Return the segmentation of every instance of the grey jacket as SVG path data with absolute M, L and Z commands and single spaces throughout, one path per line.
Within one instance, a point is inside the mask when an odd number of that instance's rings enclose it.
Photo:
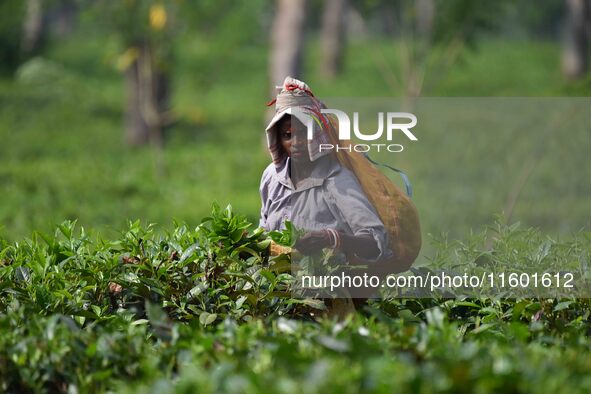
M 376 240 L 380 253 L 376 258 L 367 262 L 372 262 L 392 253 L 388 247 L 388 236 L 383 224 L 372 205 L 367 199 L 355 175 L 330 157 L 324 157 L 317 160 L 310 176 L 299 182 L 296 189 L 289 176 L 290 157 L 278 168 L 272 162 L 263 173 L 260 186 L 260 192 L 262 203 L 260 226 L 269 231 L 283 229 L 285 220 L 290 220 L 296 228 L 313 231 L 331 228 L 353 235 L 370 235 Z

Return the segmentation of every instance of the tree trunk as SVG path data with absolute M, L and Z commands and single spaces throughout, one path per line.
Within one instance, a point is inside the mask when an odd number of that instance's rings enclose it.
M 79 11 L 75 2 L 62 0 L 55 8 L 52 13 L 48 28 L 49 28 L 51 34 L 60 37 L 66 37 L 73 33 L 75 27 L 76 19 Z
M 302 55 L 304 39 L 304 32 L 306 12 L 306 0 L 278 0 L 276 15 L 273 23 L 272 30 L 270 69 L 271 88 L 274 96 L 274 87 L 281 84 L 286 76 L 291 76 L 295 78 L 301 78 L 302 68 Z
M 137 59 L 126 69 L 125 74 L 127 96 L 125 120 L 125 140 L 128 145 L 136 146 L 143 145 L 148 143 L 150 134 L 149 127 L 142 114 L 142 104 L 141 100 L 142 92 L 139 61 L 141 55 L 141 51 Z
M 590 0 L 566 0 L 568 14 L 567 19 L 566 32 L 562 60 L 562 64 L 563 74 L 567 77 L 573 79 L 580 78 L 586 73 L 588 68 L 589 44 L 589 26 L 591 19 Z
M 128 145 L 135 146 L 145 145 L 150 143 L 160 147 L 163 143 L 162 128 L 165 122 L 164 116 L 168 102 L 169 92 L 168 76 L 155 68 L 151 45 L 144 43 L 137 47 L 138 52 L 135 59 L 125 72 L 127 98 L 125 120 L 125 140 Z
M 431 41 L 433 30 L 433 25 L 435 14 L 435 7 L 434 0 L 415 0 L 415 7 L 417 26 L 418 31 L 421 36 L 426 40 Z
M 416 16 L 414 19 L 414 26 L 417 34 L 413 34 L 407 44 L 411 49 L 407 52 L 408 62 L 406 69 L 407 73 L 404 78 L 406 82 L 406 95 L 409 97 L 417 97 L 421 95 L 423 87 L 425 75 L 427 71 L 428 58 L 431 50 L 433 35 L 433 25 L 436 11 L 434 0 L 416 0 L 414 3 L 414 12 Z
M 42 0 L 26 0 L 26 7 L 25 16 L 23 24 L 22 51 L 27 54 L 34 52 L 40 47 L 43 31 L 43 13 Z
M 400 28 L 397 21 L 395 5 L 391 2 L 384 1 L 379 3 L 379 16 L 381 31 L 382 35 L 391 37 L 395 35 Z
M 321 69 L 321 74 L 328 78 L 332 78 L 338 74 L 342 68 L 342 60 L 345 36 L 345 17 L 347 14 L 348 0 L 326 0 L 323 15 L 321 37 L 322 54 Z

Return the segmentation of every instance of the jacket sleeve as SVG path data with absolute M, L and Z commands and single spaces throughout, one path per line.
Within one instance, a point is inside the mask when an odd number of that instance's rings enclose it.
M 270 171 L 270 166 L 264 170 L 262 175 L 260 183 L 259 190 L 261 201 L 261 206 L 259 223 L 259 227 L 267 229 L 267 222 L 269 206 L 269 186 L 271 179 L 272 175 Z
M 379 252 L 377 257 L 370 259 L 360 259 L 368 263 L 374 263 L 386 256 L 388 256 L 392 253 L 388 246 L 388 235 L 382 222 L 374 208 L 365 195 L 357 179 L 353 173 L 344 168 L 326 185 L 329 190 L 328 196 L 332 211 L 337 218 L 342 231 L 349 231 L 354 236 L 367 235 L 371 236 L 376 242 Z

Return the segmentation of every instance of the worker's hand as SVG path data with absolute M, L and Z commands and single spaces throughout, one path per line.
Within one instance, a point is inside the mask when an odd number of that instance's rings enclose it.
M 314 254 L 331 245 L 331 239 L 327 231 L 310 231 L 305 234 L 299 238 L 294 247 L 300 252 L 305 255 L 310 255 Z

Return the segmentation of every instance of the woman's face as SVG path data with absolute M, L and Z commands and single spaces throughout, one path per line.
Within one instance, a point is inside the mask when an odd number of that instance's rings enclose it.
M 307 144 L 304 125 L 296 119 L 292 122 L 292 115 L 285 115 L 280 121 L 278 127 L 278 135 L 280 143 L 282 147 L 288 155 L 288 156 L 299 159 L 308 159 Z

